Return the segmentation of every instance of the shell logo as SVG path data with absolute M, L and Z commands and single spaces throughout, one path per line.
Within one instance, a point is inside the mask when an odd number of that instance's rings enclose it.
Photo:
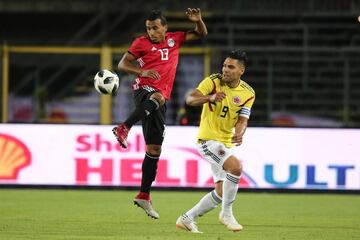
M 30 164 L 31 160 L 31 154 L 29 150 L 26 145 L 19 140 L 12 136 L 6 135 L 0 133 L 0 180 L 5 179 L 17 179 L 19 171 L 23 168 Z

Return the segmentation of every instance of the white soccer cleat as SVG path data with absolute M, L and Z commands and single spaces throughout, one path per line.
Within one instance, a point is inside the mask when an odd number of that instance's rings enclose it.
M 201 233 L 203 232 L 199 231 L 195 221 L 194 221 L 191 219 L 185 214 L 184 214 L 177 219 L 176 224 L 176 228 L 181 229 L 194 233 Z
M 219 221 L 224 225 L 230 230 L 235 232 L 240 231 L 243 229 L 242 225 L 239 224 L 233 215 L 227 215 L 220 213 L 219 217 Z
M 154 219 L 158 219 L 159 218 L 159 214 L 154 210 L 152 206 L 151 201 L 147 200 L 146 200 L 135 198 L 134 200 L 134 204 L 141 208 L 145 211 L 147 215 Z

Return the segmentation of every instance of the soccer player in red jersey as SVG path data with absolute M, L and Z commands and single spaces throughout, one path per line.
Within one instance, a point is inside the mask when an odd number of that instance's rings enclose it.
M 207 34 L 207 28 L 201 17 L 201 12 L 199 8 L 188 8 L 186 14 L 189 20 L 195 23 L 195 28 L 187 32 L 167 32 L 168 28 L 166 19 L 160 11 L 152 11 L 146 20 L 147 35 L 139 37 L 133 41 L 127 53 L 124 54 L 118 65 L 118 69 L 137 76 L 133 85 L 136 108 L 126 120 L 112 130 L 122 148 L 127 148 L 127 137 L 130 130 L 133 125 L 140 120 L 142 120 L 143 133 L 146 144 L 146 150 L 145 157 L 142 164 L 142 178 L 140 191 L 134 200 L 134 204 L 142 208 L 151 217 L 155 219 L 159 218 L 159 214 L 153 209 L 150 197 L 150 190 L 152 182 L 156 179 L 157 165 L 161 152 L 161 148 L 164 137 L 165 123 L 166 100 L 170 99 L 178 62 L 179 49 L 184 42 L 204 38 Z M 137 60 L 139 67 L 133 63 Z

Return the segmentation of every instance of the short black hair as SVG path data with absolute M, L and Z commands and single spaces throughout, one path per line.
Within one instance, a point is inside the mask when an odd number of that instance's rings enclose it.
M 234 50 L 230 52 L 229 52 L 227 56 L 228 57 L 233 59 L 237 59 L 238 61 L 244 65 L 244 67 L 245 67 L 248 60 L 246 52 L 239 50 Z
M 152 10 L 150 14 L 148 16 L 146 20 L 153 21 L 157 19 L 160 19 L 160 21 L 163 26 L 167 24 L 167 21 L 165 17 L 163 16 L 161 11 L 159 10 Z

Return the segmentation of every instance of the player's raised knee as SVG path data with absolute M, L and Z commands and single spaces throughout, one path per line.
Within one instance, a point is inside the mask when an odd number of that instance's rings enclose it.
M 165 100 L 164 96 L 160 93 L 159 92 L 155 92 L 155 93 L 151 95 L 150 99 L 152 99 L 156 100 L 159 104 L 161 106 L 163 106 L 164 105 L 166 100 Z

